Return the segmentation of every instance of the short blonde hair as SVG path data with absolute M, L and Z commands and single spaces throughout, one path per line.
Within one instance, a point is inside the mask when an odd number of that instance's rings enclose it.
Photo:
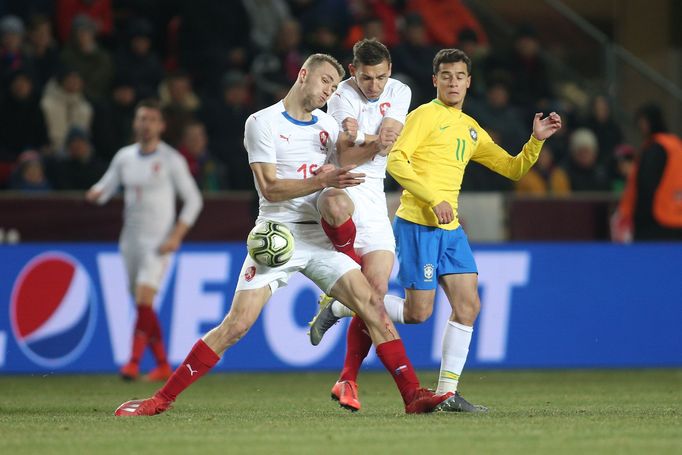
M 592 149 L 595 153 L 598 152 L 598 140 L 596 136 L 590 129 L 584 128 L 579 128 L 574 131 L 570 137 L 569 141 L 569 145 L 571 152 L 575 152 L 577 150 L 581 148 L 587 148 Z
M 308 57 L 304 63 L 303 67 L 311 70 L 323 63 L 329 63 L 335 68 L 341 79 L 345 76 L 345 71 L 343 67 L 335 58 L 327 54 L 317 53 Z

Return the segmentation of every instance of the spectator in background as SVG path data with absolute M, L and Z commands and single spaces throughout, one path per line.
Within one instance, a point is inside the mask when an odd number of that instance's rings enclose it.
M 547 65 L 541 53 L 541 47 L 535 28 L 529 25 L 522 25 L 518 30 L 514 39 L 513 48 L 509 54 L 499 53 L 491 55 L 486 66 L 486 71 L 506 71 L 511 78 L 511 85 L 512 103 L 528 110 L 528 114 L 532 116 L 532 112 L 546 110 L 553 96 Z
M 230 190 L 254 190 L 254 184 L 243 140 L 243 126 L 249 116 L 253 111 L 251 89 L 249 78 L 243 73 L 236 71 L 231 71 L 224 74 L 220 96 L 208 101 L 198 115 L 206 126 L 214 155 L 223 165 L 226 170 L 226 182 Z
M 412 108 L 430 101 L 433 97 L 432 88 L 432 61 L 438 49 L 430 44 L 422 17 L 417 13 L 410 13 L 405 16 L 402 31 L 402 42 L 391 51 L 393 63 L 393 73 L 395 78 L 409 85 L 412 90 Z
M 603 95 L 598 95 L 591 101 L 590 112 L 584 126 L 594 132 L 597 138 L 600 152 L 598 162 L 606 169 L 610 172 L 612 176 L 617 175 L 616 164 L 614 153 L 615 147 L 623 142 L 623 134 L 620 128 L 613 118 L 609 99 Z
M 354 19 L 355 24 L 350 27 L 345 39 L 345 48 L 352 49 L 355 43 L 365 38 L 374 38 L 391 48 L 399 43 L 399 36 L 397 27 L 398 15 L 394 2 L 385 0 L 349 0 L 349 9 Z
M 87 190 L 99 180 L 106 170 L 107 165 L 96 156 L 87 133 L 78 127 L 74 127 L 68 133 L 64 147 L 65 159 L 58 159 L 52 158 L 51 163 L 47 166 L 47 174 L 55 189 L 62 190 Z
M 633 236 L 635 241 L 649 241 L 682 240 L 682 139 L 676 135 L 668 132 L 660 107 L 654 104 L 646 104 L 638 109 L 635 116 L 636 124 L 643 138 L 643 142 L 639 156 L 627 182 L 618 210 L 612 221 L 612 234 L 617 241 L 626 241 Z
M 312 31 L 318 24 L 328 22 L 333 23 L 336 33 L 341 37 L 345 37 L 353 20 L 348 4 L 346 0 L 288 0 L 291 15 L 299 20 L 303 30 Z
M 208 139 L 203 122 L 193 121 L 186 126 L 183 135 L 183 139 L 179 151 L 187 161 L 189 169 L 197 184 L 200 189 L 205 192 L 215 192 L 225 189 L 224 179 L 225 173 L 222 164 L 213 157 L 208 148 Z
M 419 12 L 423 16 L 430 39 L 434 44 L 444 47 L 459 47 L 458 38 L 461 31 L 465 29 L 470 29 L 475 32 L 480 42 L 487 45 L 488 39 L 484 29 L 476 17 L 461 0 L 408 0 L 407 5 L 407 10 Z
M 134 141 L 132 127 L 135 112 L 135 106 L 139 98 L 132 82 L 126 75 L 121 74 L 113 81 L 110 102 L 100 104 L 96 110 L 92 130 L 93 141 L 99 157 L 107 161 L 112 159 L 116 151 Z
M 275 47 L 272 52 L 265 52 L 256 56 L 253 63 L 252 71 L 255 83 L 257 107 L 272 104 L 285 97 L 292 84 L 296 81 L 298 73 L 307 55 L 307 51 L 302 48 L 302 38 L 300 25 L 294 18 L 283 22 L 278 34 Z
M 306 47 L 315 53 L 323 53 L 334 56 L 340 61 L 345 61 L 349 59 L 349 53 L 342 45 L 342 40 L 338 30 L 338 27 L 333 20 L 327 18 L 320 21 L 308 30 L 309 33 L 304 37 Z
M 57 32 L 60 42 L 66 43 L 71 33 L 73 22 L 77 16 L 86 16 L 95 24 L 97 33 L 101 37 L 107 37 L 111 35 L 113 30 L 113 16 L 111 0 L 57 0 L 56 13 Z
M 157 96 L 158 86 L 164 76 L 164 70 L 160 58 L 152 49 L 152 36 L 153 30 L 150 22 L 142 18 L 130 18 L 128 25 L 128 30 L 124 44 L 114 58 L 117 77 L 123 76 L 131 82 L 138 99 L 143 99 Z
M 10 190 L 25 192 L 43 192 L 50 191 L 52 188 L 45 175 L 44 169 L 41 158 L 40 153 L 33 150 L 28 150 L 21 153 L 18 157 L 16 167 L 10 181 Z
M 0 106 L 0 161 L 9 162 L 14 162 L 22 151 L 28 148 L 39 150 L 49 144 L 44 117 L 39 104 L 39 98 L 34 88 L 33 82 L 29 74 L 20 70 L 13 73 L 9 78 L 9 83 Z
M 579 128 L 572 133 L 569 140 L 570 158 L 566 166 L 566 171 L 570 181 L 571 191 L 575 192 L 588 191 L 606 191 L 610 190 L 610 183 L 609 176 L 605 169 L 598 162 L 598 144 L 597 139 L 593 132 L 585 128 Z
M 486 73 L 486 61 L 489 51 L 489 47 L 485 44 L 480 42 L 478 36 L 474 30 L 470 28 L 463 28 L 458 35 L 458 47 L 466 53 L 471 59 L 472 63 L 472 67 L 477 69 L 481 74 Z M 480 98 L 484 96 L 486 85 L 486 76 L 473 78 L 471 86 L 468 92 L 468 97 Z
M 59 66 L 59 53 L 57 45 L 53 36 L 51 23 L 48 17 L 44 16 L 35 16 L 31 19 L 29 28 L 27 50 L 33 61 L 34 67 L 34 79 L 36 92 L 41 94 L 48 80 L 56 74 Z
M 469 99 L 464 108 L 464 112 L 475 118 L 483 128 L 496 131 L 499 137 L 498 144 L 507 150 L 520 150 L 526 140 L 527 130 L 521 122 L 522 114 L 514 107 L 510 105 L 509 83 L 501 77 L 493 80 L 489 83 L 483 100 Z
M 259 52 L 265 51 L 270 49 L 276 45 L 275 40 L 282 25 L 285 21 L 291 18 L 290 12 L 287 3 L 283 0 L 242 0 L 242 4 L 248 15 L 250 26 L 250 41 Z
M 56 77 L 47 82 L 40 104 L 46 122 L 48 135 L 53 152 L 59 153 L 65 140 L 68 131 L 73 127 L 79 127 L 86 131 L 90 131 L 93 117 L 93 107 L 83 94 L 83 80 L 77 70 L 70 68 L 61 68 Z
M 562 196 L 570 194 L 570 184 L 569 179 L 565 171 L 560 167 L 555 164 L 552 149 L 545 144 L 541 152 L 535 165 L 529 171 L 526 175 L 516 182 L 515 187 L 516 194 L 544 196 L 549 195 Z
M 213 90 L 219 87 L 221 75 L 229 69 L 239 69 L 246 72 L 251 61 L 250 48 L 250 25 L 248 15 L 241 1 L 194 0 L 178 2 L 179 14 L 181 21 L 179 32 L 180 56 L 180 67 L 189 71 L 198 89 L 205 90 Z
M 181 70 L 177 70 L 166 77 L 159 87 L 159 94 L 166 127 L 163 133 L 163 140 L 173 147 L 178 147 L 181 141 L 183 131 L 188 123 L 194 120 L 195 112 L 200 108 L 201 104 L 200 99 L 193 89 L 192 81 L 188 73 Z
M 114 72 L 112 60 L 108 52 L 100 47 L 96 38 L 97 25 L 88 16 L 80 15 L 73 19 L 71 39 L 62 51 L 61 58 L 62 63 L 79 71 L 84 82 L 85 93 L 92 101 L 97 102 L 104 100 L 108 95 Z
M 20 18 L 10 15 L 0 18 L 0 84 L 6 85 L 9 77 L 14 71 L 21 70 L 32 71 L 32 62 L 30 58 L 23 49 L 24 33 L 24 25 Z
M 385 41 L 385 35 L 384 22 L 379 17 L 373 16 L 364 18 L 350 28 L 348 33 L 344 41 L 344 46 L 348 49 L 352 49 L 355 42 L 365 38 L 369 39 L 373 38 L 381 42 Z
M 614 150 L 615 161 L 616 163 L 615 167 L 616 173 L 612 181 L 612 191 L 620 195 L 625 190 L 625 185 L 634 167 L 636 151 L 634 147 L 628 144 L 621 144 L 616 146 Z

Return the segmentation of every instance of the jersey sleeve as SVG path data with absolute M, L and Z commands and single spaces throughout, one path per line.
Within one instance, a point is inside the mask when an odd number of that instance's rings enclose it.
M 396 95 L 391 106 L 385 116 L 386 117 L 394 119 L 398 121 L 404 125 L 411 101 L 411 89 L 403 83 L 396 92 Z
M 421 178 L 417 175 L 410 164 L 410 158 L 415 151 L 431 132 L 432 128 L 425 112 L 416 110 L 407 117 L 405 125 L 400 135 L 389 153 L 387 164 L 387 170 L 399 184 L 416 198 L 422 201 L 432 207 L 440 202 L 438 194 L 425 185 Z
M 359 114 L 353 105 L 347 94 L 343 91 L 334 93 L 328 102 L 327 113 L 332 116 L 339 126 L 342 124 L 343 120 L 349 117 L 356 119 L 358 118 Z
M 479 127 L 479 144 L 474 153 L 471 159 L 502 175 L 516 181 L 523 177 L 534 164 L 537 160 L 544 141 L 540 141 L 531 135 L 530 139 L 526 143 L 518 155 L 512 156 L 493 141 L 485 130 Z
M 276 164 L 277 162 L 273 136 L 271 129 L 263 117 L 258 117 L 251 115 L 247 120 L 245 124 L 245 131 L 244 144 L 248 154 L 249 163 L 254 163 L 259 162 Z
M 121 167 L 122 155 L 120 150 L 114 157 L 105 173 L 98 182 L 93 185 L 92 189 L 101 193 L 100 197 L 97 199 L 97 203 L 101 205 L 106 203 L 118 191 L 122 184 Z
M 188 226 L 192 226 L 196 220 L 203 206 L 203 202 L 201 194 L 189 170 L 186 160 L 178 154 L 174 153 L 171 160 L 171 173 L 174 187 L 184 203 L 178 219 Z

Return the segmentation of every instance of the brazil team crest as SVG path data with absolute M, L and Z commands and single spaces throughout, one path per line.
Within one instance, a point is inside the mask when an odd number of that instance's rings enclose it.
M 473 127 L 469 127 L 469 132 L 470 136 L 475 143 L 477 140 L 478 135 L 476 131 Z
M 431 264 L 425 264 L 424 267 L 424 277 L 425 281 L 432 281 L 433 276 L 434 272 L 434 266 Z

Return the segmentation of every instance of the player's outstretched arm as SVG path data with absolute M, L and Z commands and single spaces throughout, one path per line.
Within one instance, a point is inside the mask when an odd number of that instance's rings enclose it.
M 276 165 L 271 163 L 250 163 L 261 195 L 271 202 L 278 202 L 308 195 L 328 187 L 344 188 L 357 185 L 364 182 L 364 174 L 350 172 L 356 166 L 352 165 L 336 168 L 331 165 L 324 165 L 315 173 L 307 178 L 299 179 L 281 179 L 276 176 Z
M 482 129 L 479 140 L 480 144 L 472 156 L 473 160 L 510 179 L 517 181 L 525 175 L 536 162 L 541 151 L 544 140 L 550 137 L 561 128 L 561 117 L 554 112 L 542 119 L 542 113 L 536 113 L 533 122 L 533 131 L 529 140 L 517 155 L 513 156 L 492 141 L 487 133 Z

